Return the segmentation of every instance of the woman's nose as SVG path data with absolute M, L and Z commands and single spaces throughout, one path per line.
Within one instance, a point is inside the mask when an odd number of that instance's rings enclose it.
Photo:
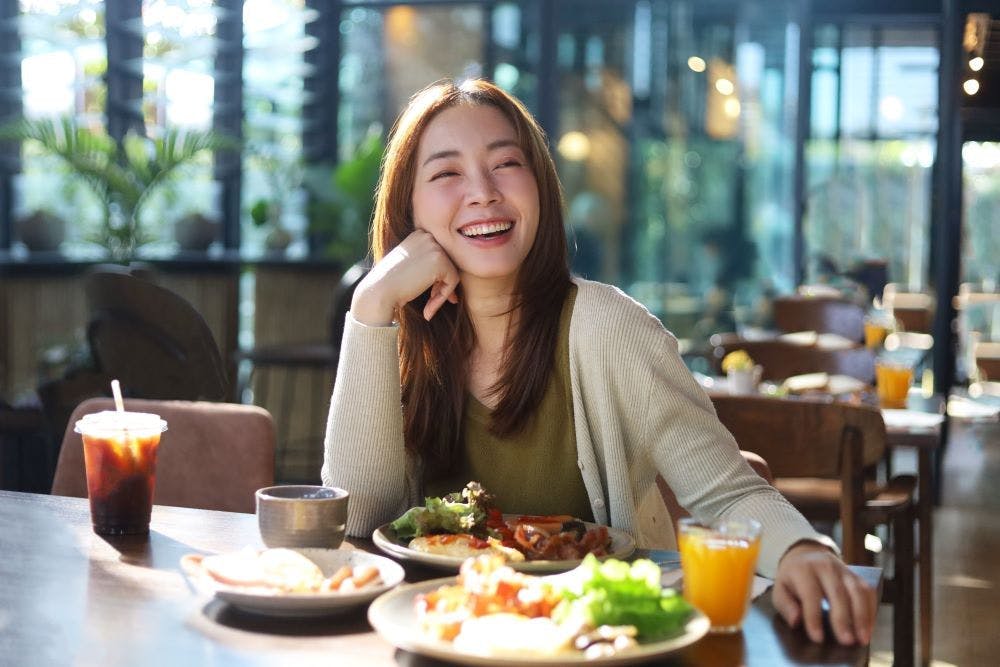
M 502 196 L 491 171 L 484 172 L 480 172 L 469 180 L 469 190 L 467 196 L 470 204 L 475 204 L 486 205 L 495 203 L 500 200 Z

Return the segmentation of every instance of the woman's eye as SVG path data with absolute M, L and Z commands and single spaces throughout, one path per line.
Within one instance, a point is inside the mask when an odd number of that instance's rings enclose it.
M 432 176 L 430 180 L 437 180 L 441 178 L 444 178 L 456 175 L 458 173 L 450 170 L 445 170 L 436 173 Z
M 521 166 L 521 162 L 516 159 L 511 159 L 502 162 L 496 166 L 498 168 L 511 167 L 516 167 Z

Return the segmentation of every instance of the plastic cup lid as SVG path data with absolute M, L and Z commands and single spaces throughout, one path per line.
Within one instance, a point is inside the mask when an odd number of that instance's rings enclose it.
M 116 433 L 126 430 L 133 432 L 152 432 L 159 433 L 167 430 L 167 422 L 158 415 L 152 413 L 107 411 L 103 411 L 86 415 L 76 422 L 74 430 L 79 433 L 85 432 L 89 434 Z

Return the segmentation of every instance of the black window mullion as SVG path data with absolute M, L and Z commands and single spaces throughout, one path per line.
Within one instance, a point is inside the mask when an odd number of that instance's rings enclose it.
M 21 96 L 22 90 L 20 70 L 21 56 L 21 44 L 18 28 L 19 4 L 18 0 L 0 0 L 0 124 L 8 122 L 20 116 L 22 112 Z M 18 142 L 8 142 L 0 146 L 0 250 L 10 249 L 12 238 L 13 190 L 14 174 L 20 170 L 20 147 Z
M 215 60 L 213 130 L 240 141 L 243 135 L 243 86 L 242 75 L 244 55 L 242 14 L 243 0 L 217 0 L 219 14 L 216 29 L 216 55 Z M 220 211 L 223 227 L 223 246 L 228 249 L 239 249 L 241 237 L 240 226 L 242 174 L 241 169 L 242 151 L 216 152 L 214 159 L 214 176 L 220 187 Z
M 306 25 L 306 35 L 317 38 L 317 46 L 304 54 L 304 60 L 312 68 L 304 78 L 305 100 L 302 111 L 302 143 L 303 157 L 306 164 L 316 164 L 333 163 L 337 161 L 338 144 L 337 123 L 339 99 L 340 22 L 343 3 L 339 0 L 307 0 L 307 7 L 318 14 L 315 20 Z
M 106 113 L 108 134 L 119 142 L 130 129 L 144 134 L 144 125 L 142 111 L 142 84 L 143 31 L 141 17 L 141 0 L 106 0 L 105 9 L 107 65 L 106 79 L 107 85 L 107 100 Z

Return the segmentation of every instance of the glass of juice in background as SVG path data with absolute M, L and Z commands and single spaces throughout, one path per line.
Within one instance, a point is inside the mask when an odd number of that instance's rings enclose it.
M 878 349 L 882 347 L 888 334 L 890 333 L 890 327 L 885 319 L 873 317 L 866 317 L 864 321 L 864 335 L 866 348 L 874 349 Z
M 732 633 L 740 630 L 749 604 L 760 545 L 761 526 L 758 522 L 748 519 L 729 519 L 706 524 L 691 518 L 683 518 L 679 524 L 678 543 L 683 573 L 683 597 L 709 617 L 712 633 Z
M 875 367 L 876 379 L 876 388 L 880 407 L 898 409 L 906 407 L 909 389 L 913 379 L 913 368 L 907 364 L 890 360 L 878 359 Z
M 156 455 L 162 432 L 166 430 L 168 424 L 155 414 L 133 412 L 106 411 L 87 415 L 77 422 L 74 429 L 82 435 L 86 475 L 94 533 L 106 535 L 148 534 L 155 480 Z

